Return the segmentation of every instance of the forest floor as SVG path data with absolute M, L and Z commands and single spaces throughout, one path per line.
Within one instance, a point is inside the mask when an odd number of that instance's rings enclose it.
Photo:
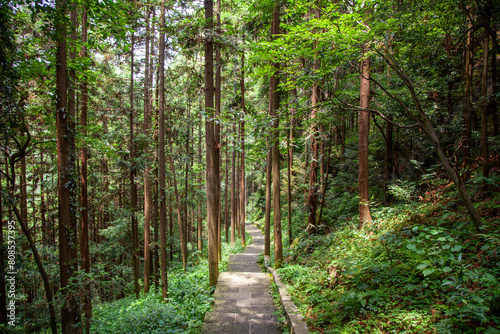
M 228 271 L 220 274 L 214 295 L 215 301 L 210 312 L 206 313 L 202 333 L 229 333 L 233 334 L 244 333 L 280 333 L 277 314 L 278 310 L 274 304 L 271 295 L 271 275 L 263 272 L 261 266 L 257 263 L 264 247 L 264 237 L 258 229 L 248 222 L 246 226 L 247 232 L 253 237 L 253 242 L 247 246 L 244 252 L 230 255 L 228 266 Z
M 317 235 L 298 230 L 291 244 L 284 252 L 288 263 L 278 271 L 290 294 L 304 316 L 312 333 L 500 333 L 500 177 L 497 177 L 487 191 L 483 191 L 483 181 L 471 182 L 470 186 L 475 206 L 482 218 L 486 232 L 477 233 L 453 186 L 443 182 L 428 188 L 422 196 L 409 196 L 390 206 L 372 205 L 373 223 L 360 230 L 357 226 L 357 198 L 346 193 L 333 194 L 325 210 L 327 219 Z

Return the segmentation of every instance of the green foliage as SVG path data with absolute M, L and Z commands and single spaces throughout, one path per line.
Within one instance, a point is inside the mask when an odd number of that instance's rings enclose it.
M 210 307 L 213 300 L 213 287 L 208 286 L 208 263 L 206 258 L 200 261 L 196 266 L 188 268 L 185 273 L 181 266 L 176 269 L 170 269 L 168 273 L 168 296 L 167 301 L 161 301 L 161 294 L 156 294 L 152 292 L 137 299 L 133 295 L 110 303 L 100 303 L 95 306 L 91 332 L 108 334 L 115 333 L 199 333 L 205 313 Z M 220 264 L 220 271 L 227 271 L 227 261 L 230 254 L 242 251 L 243 247 L 238 243 L 233 247 L 223 242 L 222 253 L 222 260 Z M 249 233 L 246 238 L 251 242 Z
M 310 329 L 326 333 L 344 333 L 369 332 L 374 333 L 397 332 L 418 333 L 434 329 L 439 333 L 474 332 L 476 328 L 491 332 L 498 328 L 498 307 L 500 264 L 497 249 L 499 242 L 498 233 L 475 235 L 467 228 L 467 221 L 446 208 L 450 207 L 445 202 L 439 205 L 413 204 L 401 204 L 392 208 L 373 209 L 374 224 L 360 231 L 348 222 L 336 222 L 334 231 L 324 235 L 300 234 L 290 249 L 297 261 L 279 270 L 282 280 L 289 286 L 289 290 L 308 322 Z

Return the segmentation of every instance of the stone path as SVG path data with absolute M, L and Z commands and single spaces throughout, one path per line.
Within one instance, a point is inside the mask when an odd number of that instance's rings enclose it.
M 269 273 L 263 273 L 260 266 L 257 262 L 259 255 L 263 252 L 264 244 L 264 237 L 258 228 L 247 222 L 245 229 L 252 235 L 253 241 L 242 253 L 230 255 L 228 266 L 228 272 L 221 273 L 214 293 L 215 301 L 210 311 L 206 313 L 201 333 L 258 334 L 276 334 L 281 333 L 277 324 L 277 316 L 273 314 L 278 311 L 273 303 L 270 292 L 271 277 Z

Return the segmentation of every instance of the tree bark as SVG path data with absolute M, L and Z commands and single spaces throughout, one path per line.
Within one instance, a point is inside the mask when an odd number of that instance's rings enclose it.
M 165 29 L 165 0 L 162 0 L 161 9 L 160 39 L 159 50 L 159 80 L 160 80 L 158 97 L 159 101 L 159 130 L 158 134 L 159 140 L 159 177 L 160 225 L 160 261 L 161 273 L 162 299 L 166 299 L 168 295 L 167 263 L 166 242 L 166 197 L 165 166 L 165 102 L 164 89 L 165 85 L 164 70 Z
M 200 201 L 197 201 L 197 239 L 198 249 L 201 253 L 203 249 L 203 235 L 202 230 L 203 232 L 202 215 L 201 217 L 202 210 Z M 202 115 L 203 114 L 199 113 L 199 119 L 198 142 L 198 163 L 201 167 L 202 163 L 202 143 L 201 145 L 202 137 Z M 198 184 L 199 184 L 198 188 L 201 192 L 202 188 L 202 175 L 203 174 L 199 173 L 198 178 Z
M 240 134 L 241 155 L 241 159 L 240 190 L 240 220 L 241 242 L 242 246 L 246 246 L 245 235 L 245 222 L 246 218 L 245 207 L 246 202 L 245 183 L 245 118 L 245 92 L 244 69 L 244 51 L 242 51 L 241 62 L 240 88 L 241 94 L 241 102 L 240 107 L 241 111 Z
M 151 251 L 150 247 L 151 235 L 152 210 L 153 202 L 151 178 L 150 177 L 151 168 L 148 161 L 144 173 L 144 238 L 144 293 L 148 293 L 150 288 L 151 258 Z M 151 123 L 152 113 L 149 96 L 150 78 L 149 70 L 150 64 L 149 46 L 150 40 L 150 35 L 149 16 L 150 18 L 149 0 L 147 4 L 146 23 L 145 58 L 144 101 L 144 119 L 143 130 L 147 138 L 151 138 Z M 147 160 L 151 160 L 151 156 L 149 153 L 149 144 L 146 149 Z
M 384 190 L 386 194 L 385 197 L 385 204 L 387 204 L 387 189 L 389 181 L 392 179 L 393 171 L 393 126 L 391 122 L 386 122 L 385 132 L 386 142 L 385 159 L 385 168 L 384 173 L 385 185 Z
M 218 259 L 220 262 L 221 258 L 221 194 L 220 171 L 220 166 L 221 156 L 220 152 L 221 144 L 221 124 L 218 120 L 215 124 L 215 141 L 216 167 L 216 171 L 218 182 L 216 183 L 217 189 L 216 195 L 217 197 L 217 208 L 218 212 L 217 217 L 217 237 Z M 221 82 L 222 84 L 221 75 L 221 48 L 220 43 L 216 43 L 215 51 L 216 55 L 215 92 L 215 117 L 219 120 L 221 111 Z M 217 33 L 221 33 L 220 27 L 221 21 L 221 0 L 217 0 L 217 12 L 216 17 Z
M 215 286 L 219 275 L 218 246 L 218 214 L 219 212 L 217 191 L 220 189 L 218 185 L 219 183 L 218 167 L 219 161 L 217 151 L 218 142 L 216 143 L 215 125 L 213 119 L 208 118 L 205 123 L 206 155 L 206 159 L 207 171 L 206 175 L 207 183 L 207 213 L 208 235 L 209 278 L 209 282 L 210 286 Z M 211 31 L 214 27 L 213 18 L 213 0 L 204 0 L 205 18 L 206 24 L 205 47 L 205 111 L 207 115 L 214 115 L 214 91 L 213 68 L 213 43 Z
M 80 231 L 80 249 L 82 264 L 82 268 L 86 274 L 90 274 L 90 262 L 89 239 L 89 210 L 87 178 L 88 158 L 87 146 L 85 139 L 87 135 L 88 92 L 87 76 L 83 76 L 81 87 L 81 107 L 80 122 L 83 140 L 80 153 L 81 165 L 80 177 L 81 185 L 81 208 Z M 85 294 L 84 301 L 85 324 L 86 334 L 90 334 L 90 324 L 92 313 L 92 305 L 90 283 L 84 287 Z M 84 6 L 82 14 L 82 49 L 81 56 L 84 62 L 87 57 L 87 10 Z
M 309 174 L 309 184 L 308 201 L 307 203 L 309 212 L 307 229 L 309 233 L 315 233 L 317 228 L 316 223 L 316 218 L 318 190 L 317 174 L 318 164 L 318 128 L 316 124 L 317 106 L 319 99 L 319 88 L 316 82 L 312 87 L 310 121 L 311 119 L 311 139 L 310 150 L 311 160 Z M 313 64 L 313 72 L 319 71 L 320 67 L 319 59 L 314 59 Z M 319 8 L 315 8 L 314 11 L 315 15 L 313 16 L 318 20 L 320 16 L 320 12 Z M 315 57 L 319 56 L 316 51 Z
M 188 270 L 187 269 L 187 256 L 188 258 L 187 250 L 186 233 L 185 228 L 183 225 L 183 220 L 181 211 L 182 209 L 180 198 L 177 185 L 175 169 L 174 162 L 172 155 L 170 155 L 169 158 L 172 176 L 172 181 L 174 188 L 174 192 L 176 203 L 176 209 L 178 221 L 178 226 L 181 246 L 182 260 L 184 271 Z M 172 139 L 170 138 L 169 142 L 170 152 L 173 152 L 172 145 Z
M 472 127 L 472 117 L 474 110 L 472 102 L 473 82 L 473 36 L 474 38 L 473 22 L 468 18 L 468 30 L 466 43 L 465 66 L 465 90 L 464 113 L 463 151 L 463 166 L 467 169 L 470 165 L 470 151 Z M 467 179 L 469 174 L 466 170 L 465 177 Z
M 288 222 L 288 233 L 289 245 L 291 245 L 293 240 L 292 229 L 292 202 L 291 179 L 291 171 L 293 164 L 293 130 L 294 114 L 294 110 L 292 107 L 292 113 L 290 116 L 290 122 L 288 131 L 287 152 L 288 150 L 287 159 L 287 188 L 288 214 L 287 218 Z
M 129 139 L 130 165 L 129 173 L 130 191 L 131 228 L 132 248 L 132 259 L 134 279 L 134 289 L 136 297 L 139 298 L 140 291 L 139 282 L 139 255 L 138 234 L 137 207 L 137 186 L 135 182 L 136 171 L 135 160 L 134 129 L 134 46 L 135 38 L 134 33 L 132 33 L 131 40 L 131 61 L 130 84 L 130 89 L 129 96 L 130 100 L 129 123 Z
M 491 95 L 493 98 L 491 99 L 490 108 L 492 116 L 493 134 L 494 136 L 498 136 L 500 134 L 499 129 L 498 110 L 496 94 L 497 94 L 497 55 L 496 48 L 492 48 L 491 53 Z M 496 40 L 497 36 L 496 29 L 492 26 L 492 39 Z M 500 164 L 500 161 L 497 163 Z
M 233 122 L 233 144 L 231 164 L 231 172 L 232 170 L 231 179 L 231 245 L 235 246 L 236 238 L 236 230 L 235 232 L 236 227 L 237 215 L 236 217 L 237 212 L 236 203 L 236 137 L 235 139 L 236 131 L 236 127 Z
M 359 202 L 359 228 L 361 229 L 364 224 L 369 224 L 372 220 L 370 212 L 369 200 L 369 187 L 368 182 L 369 178 L 368 169 L 368 141 L 369 133 L 370 115 L 368 110 L 369 106 L 370 90 L 370 59 L 366 54 L 368 50 L 364 45 L 362 54 L 361 67 L 360 109 L 359 114 Z
M 67 1 L 56 1 L 56 9 L 60 16 L 55 23 L 57 40 L 56 71 L 56 115 L 58 174 L 58 188 L 59 248 L 60 285 L 63 292 L 68 287 L 71 279 L 77 270 L 77 246 L 76 227 L 77 223 L 76 193 L 75 167 L 74 160 L 75 154 L 74 149 L 75 135 L 72 124 L 73 120 L 68 108 L 67 55 L 67 28 L 64 21 L 67 11 Z M 76 325 L 80 318 L 76 301 L 71 295 L 66 294 L 66 302 L 61 311 L 62 333 L 76 333 Z M 22 224 L 23 230 L 29 231 L 27 225 Z M 32 249 L 35 249 L 34 243 L 31 239 Z
M 483 66 L 481 84 L 481 148 L 483 167 L 483 177 L 488 178 L 489 176 L 489 160 L 488 137 L 488 72 L 489 50 L 489 29 L 488 31 L 489 21 L 486 27 L 483 28 Z M 486 11 L 491 13 L 491 0 L 486 0 Z M 487 15 L 488 21 L 490 17 Z
M 275 268 L 278 269 L 281 267 L 283 260 L 281 222 L 280 188 L 280 165 L 279 142 L 279 116 L 278 112 L 280 105 L 279 76 L 280 67 L 278 63 L 274 63 L 273 66 L 274 71 L 270 78 L 271 98 L 269 113 L 273 121 L 271 142 L 273 188 L 273 201 L 274 223 L 274 244 Z M 275 4 L 273 12 L 273 20 L 271 34 L 275 38 L 279 33 L 280 15 L 279 17 L 280 6 L 279 4 Z

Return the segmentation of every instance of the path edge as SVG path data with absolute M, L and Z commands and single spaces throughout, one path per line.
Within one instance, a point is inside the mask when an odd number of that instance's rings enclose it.
M 277 285 L 279 291 L 281 302 L 284 308 L 288 326 L 290 330 L 290 334 L 304 334 L 309 333 L 308 328 L 305 322 L 303 316 L 299 312 L 297 306 L 293 302 L 290 295 L 287 292 L 285 284 L 283 284 L 278 273 L 273 268 L 268 265 L 269 261 L 269 257 L 264 255 L 264 262 L 267 269 L 273 276 L 274 283 Z

